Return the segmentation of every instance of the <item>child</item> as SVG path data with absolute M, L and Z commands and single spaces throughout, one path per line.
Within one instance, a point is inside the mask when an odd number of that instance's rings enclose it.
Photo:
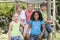
M 51 14 L 49 19 L 48 20 L 47 9 L 47 3 L 43 3 L 45 2 L 41 3 L 40 7 L 40 11 L 43 16 L 43 21 L 44 19 L 45 26 L 49 34 L 50 33 L 54 30 L 53 29 L 52 27 L 53 26 L 49 25 L 53 23 L 53 18 Z
M 31 27 L 30 37 L 30 40 L 38 40 L 38 38 L 41 40 L 42 40 L 42 37 L 44 33 L 45 28 L 44 25 L 43 19 L 41 13 L 38 11 L 34 11 L 32 14 L 29 26 L 27 33 L 28 31 L 27 36 L 29 39 L 29 31 Z M 41 27 L 42 24 L 42 28 Z M 40 30 L 42 29 L 42 31 Z
M 23 28 L 24 26 L 24 31 L 23 36 L 25 36 L 25 30 L 26 30 L 25 26 L 22 22 L 18 21 L 18 17 L 19 17 L 17 13 L 14 14 L 12 19 L 13 19 L 11 23 L 10 21 L 9 27 L 8 36 L 8 40 L 22 40 L 21 36 L 22 36 L 21 32 L 19 30 L 20 25 L 22 25 Z

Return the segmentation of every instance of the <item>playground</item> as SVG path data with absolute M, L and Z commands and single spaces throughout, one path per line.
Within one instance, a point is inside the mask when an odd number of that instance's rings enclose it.
M 34 9 L 39 10 L 40 6 L 40 4 L 44 2 L 47 3 L 47 12 L 48 14 L 47 13 L 48 17 L 49 20 L 52 14 L 53 18 L 53 23 L 49 25 L 51 25 L 53 29 L 53 31 L 49 34 L 48 38 L 42 40 L 60 40 L 60 1 L 59 3 L 60 0 L 31 0 L 33 1 L 29 0 L 0 0 L 0 40 L 8 40 L 8 28 L 9 24 L 12 19 L 12 14 L 13 16 L 14 11 L 16 11 L 16 5 L 19 4 L 23 6 L 23 9 L 24 11 L 27 7 L 28 3 L 35 4 L 33 5 Z
M 8 40 L 8 38 L 7 34 L 1 34 L 0 36 L 0 40 Z M 59 34 L 57 31 L 55 40 L 60 40 L 60 32 Z M 52 36 L 51 34 L 50 40 L 52 40 Z M 46 40 L 45 38 L 44 40 Z

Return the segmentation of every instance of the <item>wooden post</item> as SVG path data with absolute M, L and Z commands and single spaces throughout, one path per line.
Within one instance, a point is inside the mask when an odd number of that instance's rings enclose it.
M 0 26 L 0 34 L 2 34 L 2 31 Z
M 56 17 L 55 12 L 55 0 L 53 0 L 53 16 L 54 22 L 53 20 L 54 25 L 53 28 L 54 28 L 52 36 L 52 40 L 57 40 L 55 39 L 56 35 L 56 31 L 55 22 L 56 20 L 55 15 Z
M 15 0 L 15 12 L 16 10 L 17 0 Z
M 51 0 L 47 0 L 47 11 L 48 19 L 50 19 L 51 13 Z M 50 40 L 50 32 L 47 38 L 47 40 Z
M 51 0 L 47 0 L 47 11 L 48 19 L 50 19 L 51 13 Z

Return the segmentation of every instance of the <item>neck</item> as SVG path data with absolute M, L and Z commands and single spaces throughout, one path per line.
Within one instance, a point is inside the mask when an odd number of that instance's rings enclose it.
M 29 11 L 27 12 L 32 12 L 32 9 L 31 11 L 27 10 Z
M 16 23 L 19 21 L 14 21 Z
M 44 12 L 46 12 L 46 10 L 41 10 Z
M 34 20 L 37 21 L 39 20 Z

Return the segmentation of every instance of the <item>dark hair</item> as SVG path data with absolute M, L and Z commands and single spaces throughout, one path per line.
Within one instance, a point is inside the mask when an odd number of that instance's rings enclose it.
M 42 6 L 46 6 L 47 8 L 47 3 L 44 3 L 44 2 L 40 4 L 40 8 Z
M 31 20 L 35 20 L 34 16 L 36 12 L 37 14 L 38 12 L 39 17 L 38 20 L 43 20 L 43 19 L 42 15 L 40 11 L 34 11 L 31 16 Z

